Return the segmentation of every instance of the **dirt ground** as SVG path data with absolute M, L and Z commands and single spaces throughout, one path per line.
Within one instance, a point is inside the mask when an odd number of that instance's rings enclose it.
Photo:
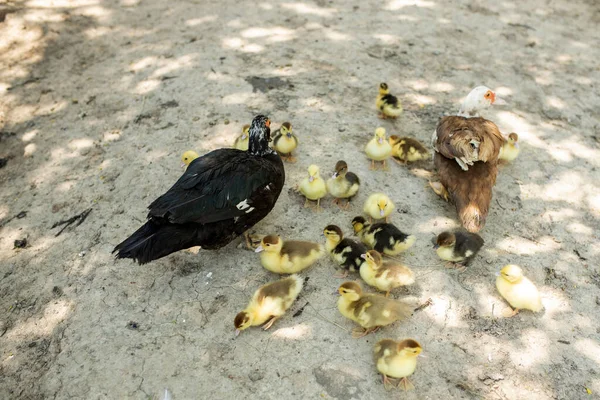
M 596 0 L 533 0 L 525 2 L 481 0 L 290 1 L 32 0 L 0 4 L 0 105 L 0 205 L 0 399 L 160 399 L 166 387 L 175 399 L 295 398 L 300 399 L 579 399 L 596 398 L 600 392 L 599 150 L 600 6 Z M 320 241 L 324 225 L 335 222 L 350 234 L 350 218 L 360 214 L 365 198 L 374 191 L 388 192 L 398 207 L 391 220 L 419 239 L 402 260 L 416 272 L 417 283 L 394 294 L 416 304 L 433 301 L 409 320 L 355 341 L 349 334 L 353 324 L 339 315 L 336 306 L 334 267 L 328 258 L 302 274 L 310 278 L 298 302 L 268 333 L 254 328 L 234 338 L 233 318 L 258 286 L 277 278 L 261 267 L 257 256 L 233 243 L 218 252 L 181 252 L 144 266 L 112 259 L 111 249 L 143 223 L 147 205 L 181 176 L 180 153 L 191 148 L 201 153 L 230 144 L 243 125 L 260 112 L 270 116 L 274 127 L 289 119 L 301 141 L 297 164 L 286 164 L 287 183 L 273 212 L 254 228 L 257 233 Z M 430 161 L 407 168 L 393 164 L 389 172 L 370 172 L 362 149 L 379 124 L 391 134 L 410 135 L 427 142 L 440 116 L 454 112 L 471 87 L 482 84 L 492 87 L 510 103 L 484 113 L 506 133 L 517 131 L 522 142 L 522 156 L 499 173 L 487 226 L 482 233 L 487 245 L 470 268 L 462 272 L 446 269 L 430 247 L 433 235 L 456 225 L 454 209 L 425 188 L 432 167 Z M 304 201 L 290 190 L 315 162 L 328 177 L 336 161 L 343 158 L 364 183 L 349 211 L 343 212 L 326 202 L 325 211 L 318 215 L 302 207 Z M 404 395 L 384 390 L 371 357 L 374 342 L 386 337 L 418 339 L 425 351 L 412 380 L 417 389 Z M 508 263 L 520 264 L 541 290 L 545 311 L 536 315 L 526 311 L 510 319 L 500 317 L 507 306 L 494 289 L 495 272 Z M 404 103 L 405 115 L 395 122 L 378 120 L 374 104 L 378 83 L 385 80 Z M 52 226 L 90 209 L 88 216 L 57 227 Z

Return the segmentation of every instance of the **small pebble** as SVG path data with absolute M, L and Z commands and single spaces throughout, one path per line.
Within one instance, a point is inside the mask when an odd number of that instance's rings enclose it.
M 250 372 L 248 376 L 251 381 L 254 382 L 260 380 L 262 380 L 264 377 L 264 373 L 260 371 L 255 370 L 255 371 Z
M 80 251 L 82 252 L 78 253 L 79 258 L 80 257 L 84 257 L 86 255 L 86 251 Z

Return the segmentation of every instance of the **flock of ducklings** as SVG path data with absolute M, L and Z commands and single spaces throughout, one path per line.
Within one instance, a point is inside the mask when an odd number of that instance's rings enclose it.
M 352 337 L 359 338 L 411 316 L 414 306 L 389 297 L 392 290 L 415 283 L 415 273 L 395 258 L 415 243 L 416 237 L 403 232 L 387 220 L 395 207 L 391 199 L 383 193 L 374 193 L 367 198 L 363 210 L 368 219 L 358 215 L 350 222 L 359 241 L 345 237 L 341 228 L 331 224 L 324 228 L 325 245 L 308 241 L 286 240 L 276 235 L 266 235 L 255 250 L 259 255 L 262 266 L 275 274 L 292 274 L 286 278 L 264 285 L 257 289 L 246 308 L 235 316 L 234 323 L 237 335 L 248 327 L 262 325 L 265 331 L 289 309 L 301 292 L 304 282 L 297 274 L 314 264 L 328 253 L 343 272 L 336 277 L 346 278 L 350 272 L 357 272 L 366 284 L 386 294 L 366 293 L 358 282 L 350 281 L 342 283 L 338 289 L 339 297 L 337 304 L 340 314 L 360 325 L 352 330 Z M 351 198 L 356 195 L 360 187 L 358 175 L 348 171 L 347 163 L 341 160 L 336 163 L 332 177 L 325 181 L 320 175 L 319 166 L 309 165 L 307 176 L 295 188 L 306 198 L 305 207 L 316 201 L 316 212 L 321 210 L 320 202 L 328 193 L 334 198 L 333 202 L 343 209 L 349 208 Z M 397 386 L 406 390 L 414 387 L 407 378 L 416 370 L 417 357 L 422 351 L 421 345 L 414 339 L 409 338 L 399 341 L 388 339 L 379 340 L 374 347 L 375 366 L 382 375 L 385 388 L 389 389 L 393 383 L 390 378 L 398 379 Z M 387 140 L 385 128 L 379 126 L 365 148 L 365 153 L 371 161 L 371 169 L 376 169 L 379 162 L 385 171 L 389 158 L 404 164 L 427 159 L 429 155 L 427 148 L 417 140 L 409 137 L 392 136 Z M 511 316 L 523 309 L 539 312 L 542 308 L 541 298 L 536 287 L 517 265 L 507 265 L 501 269 L 496 281 L 497 290 L 513 309 Z M 442 232 L 437 236 L 434 247 L 440 259 L 445 260 L 448 266 L 466 267 L 485 243 L 478 234 L 460 230 Z M 297 160 L 292 155 L 299 143 L 290 123 L 285 121 L 273 135 L 272 145 L 285 161 L 293 163 Z M 395 118 L 401 115 L 402 107 L 396 97 L 390 94 L 387 84 L 380 83 L 376 104 L 381 118 Z M 500 159 L 509 162 L 515 159 L 519 153 L 517 133 L 510 133 L 501 151 Z M 248 150 L 248 124 L 234 142 L 234 148 Z M 186 151 L 181 158 L 186 166 L 198 156 L 194 151 Z

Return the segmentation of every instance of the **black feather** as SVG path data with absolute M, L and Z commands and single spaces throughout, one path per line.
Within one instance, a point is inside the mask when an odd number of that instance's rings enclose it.
M 352 271 L 358 271 L 363 261 L 361 255 L 366 253 L 368 250 L 366 246 L 361 243 L 355 241 L 344 237 L 332 251 L 335 254 L 340 254 L 349 247 L 351 250 L 343 253 L 344 260 L 341 266 L 344 269 Z
M 370 235 L 373 232 L 377 232 L 374 234 L 375 242 L 376 242 L 374 248 L 377 252 L 383 253 L 385 249 L 393 250 L 395 246 L 390 244 L 390 239 L 393 239 L 393 243 L 404 242 L 409 236 L 401 231 L 394 225 L 390 223 L 376 223 L 364 227 Z
M 199 245 L 204 249 L 217 249 L 224 246 L 243 233 L 265 217 L 272 209 L 282 190 L 285 179 L 285 173 L 282 162 L 275 152 L 268 147 L 270 132 L 266 124 L 267 118 L 263 116 L 256 116 L 250 129 L 249 149 L 247 152 L 234 149 L 219 149 L 198 158 L 191 163 L 185 173 L 168 191 L 149 205 L 148 222 L 127 239 L 115 247 L 116 258 L 131 258 L 142 264 L 163 257 L 176 251 Z
M 397 106 L 398 105 L 398 101 L 397 97 L 391 94 L 387 94 L 382 97 L 383 104 L 384 103 L 386 103 L 393 106 Z
M 467 257 L 463 263 L 466 267 L 470 263 L 480 250 L 484 244 L 483 238 L 477 234 L 462 230 L 458 230 L 454 232 L 456 243 L 455 241 L 454 253 L 462 257 L 466 257 L 467 250 L 473 253 L 468 257 Z

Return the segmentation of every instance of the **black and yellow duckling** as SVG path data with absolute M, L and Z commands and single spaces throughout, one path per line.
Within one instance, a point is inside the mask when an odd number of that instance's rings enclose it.
M 249 133 L 250 125 L 247 124 L 242 127 L 242 133 L 235 139 L 233 148 L 238 149 L 238 150 L 247 151 L 249 146 Z
M 384 262 L 380 253 L 374 250 L 368 250 L 370 251 L 360 256 L 367 261 L 360 267 L 360 276 L 367 284 L 380 290 L 386 292 L 385 297 L 389 296 L 390 291 L 398 287 L 403 286 L 412 285 L 415 280 L 414 272 L 409 268 L 395 261 L 388 261 Z
M 229 148 L 217 149 L 194 160 L 175 184 L 165 193 L 150 204 L 147 222 L 128 238 L 114 248 L 117 258 L 131 258 L 142 264 L 164 257 L 174 252 L 196 246 L 206 250 L 214 250 L 223 247 L 241 235 L 245 235 L 247 246 L 252 247 L 247 231 L 266 216 L 273 208 L 282 190 L 285 180 L 284 166 L 279 156 L 268 146 L 270 139 L 270 121 L 266 116 L 258 115 L 253 120 L 249 132 L 249 150 L 245 151 Z
M 340 199 L 347 199 L 345 206 L 346 210 L 349 206 L 350 200 L 357 192 L 360 186 L 360 181 L 356 174 L 348 171 L 348 166 L 346 162 L 340 159 L 335 166 L 335 171 L 332 177 L 326 181 L 326 185 L 329 192 L 334 198 L 333 202 L 342 208 L 340 205 Z
M 316 201 L 316 212 L 320 211 L 320 199 L 326 196 L 327 192 L 326 183 L 320 176 L 320 171 L 318 166 L 314 165 L 310 165 L 308 169 L 308 176 L 303 179 L 298 186 L 298 189 L 302 195 L 306 198 L 304 207 L 309 207 L 309 201 Z
M 255 252 L 260 253 L 261 261 L 263 267 L 272 272 L 282 274 L 290 274 L 299 272 L 310 266 L 325 255 L 325 251 L 322 245 L 313 242 L 285 240 L 276 235 L 269 235 L 264 237 Z
M 407 377 L 413 374 L 417 365 L 417 358 L 422 351 L 421 345 L 413 339 L 408 339 L 398 342 L 391 339 L 383 339 L 376 344 L 374 350 L 374 360 L 378 371 L 382 374 L 384 387 L 388 390 L 394 386 L 389 377 L 400 379 L 397 385 L 405 390 L 415 389 Z
M 399 230 L 396 226 L 390 223 L 379 223 L 369 224 L 363 216 L 357 216 L 352 220 L 352 224 L 354 232 L 361 240 L 365 244 L 372 249 L 376 250 L 377 252 L 393 256 L 398 254 L 408 249 L 415 243 L 416 239 L 415 235 L 408 235 Z
M 379 88 L 379 93 L 376 100 L 376 106 L 379 112 L 379 117 L 384 119 L 387 118 L 392 118 L 394 119 L 401 115 L 403 111 L 401 103 L 396 96 L 392 95 L 387 84 L 385 83 L 380 83 Z
M 188 150 L 182 154 L 181 159 L 182 163 L 182 167 L 183 167 L 187 168 L 191 162 L 198 158 L 199 156 L 196 152 L 192 150 Z
M 468 266 L 484 244 L 484 240 L 477 234 L 460 229 L 453 231 L 445 231 L 438 235 L 434 247 L 440 259 L 453 263 L 459 268 Z M 448 262 L 446 266 L 452 266 Z
M 354 321 L 363 327 L 352 330 L 352 337 L 359 338 L 376 331 L 381 327 L 389 325 L 399 320 L 408 318 L 412 313 L 412 306 L 397 300 L 390 299 L 378 294 L 364 293 L 360 285 L 354 282 L 349 281 L 344 283 L 339 287 L 338 291 L 340 295 L 337 304 L 339 312 L 345 317 Z
M 296 299 L 303 288 L 304 280 L 295 274 L 289 277 L 264 285 L 257 290 L 254 294 L 246 309 L 237 314 L 234 320 L 234 325 L 236 329 L 236 337 L 242 331 L 249 327 L 264 324 L 263 330 L 268 330 L 278 318 L 285 314 Z
M 366 261 L 360 257 L 368 250 L 363 244 L 344 237 L 342 230 L 337 225 L 328 225 L 324 230 L 324 234 L 326 238 L 326 249 L 331 255 L 332 259 L 340 265 L 344 271 L 339 277 L 344 278 L 347 276 L 349 271 L 359 271 L 362 264 L 366 262 Z
M 533 282 L 523 275 L 522 269 L 517 265 L 510 264 L 503 267 L 498 275 L 496 282 L 496 286 L 498 291 L 501 295 L 514 309 L 509 316 L 515 316 L 521 308 L 535 312 L 541 311 L 543 307 L 540 294 L 536 286 Z
M 296 158 L 292 156 L 292 152 L 297 148 L 298 144 L 298 140 L 296 135 L 292 131 L 292 126 L 290 122 L 284 122 L 278 130 L 274 132 L 273 143 L 273 147 L 282 157 L 286 161 L 292 163 L 296 163 Z
M 429 156 L 429 152 L 426 147 L 417 140 L 409 137 L 400 137 L 393 135 L 389 137 L 389 142 L 392 147 L 392 157 L 396 162 L 405 164 L 427 159 Z
M 500 150 L 498 158 L 499 162 L 504 163 L 508 163 L 513 161 L 519 156 L 520 150 L 518 140 L 518 134 L 513 132 L 508 135 L 508 137 L 506 140 Z
M 375 162 L 382 162 L 382 166 L 383 170 L 387 170 L 387 166 L 386 162 L 388 158 L 392 155 L 392 147 L 386 138 L 386 133 L 385 128 L 381 127 L 376 128 L 374 137 L 368 142 L 365 148 L 365 152 L 371 161 L 370 169 L 373 170 L 377 169 Z

